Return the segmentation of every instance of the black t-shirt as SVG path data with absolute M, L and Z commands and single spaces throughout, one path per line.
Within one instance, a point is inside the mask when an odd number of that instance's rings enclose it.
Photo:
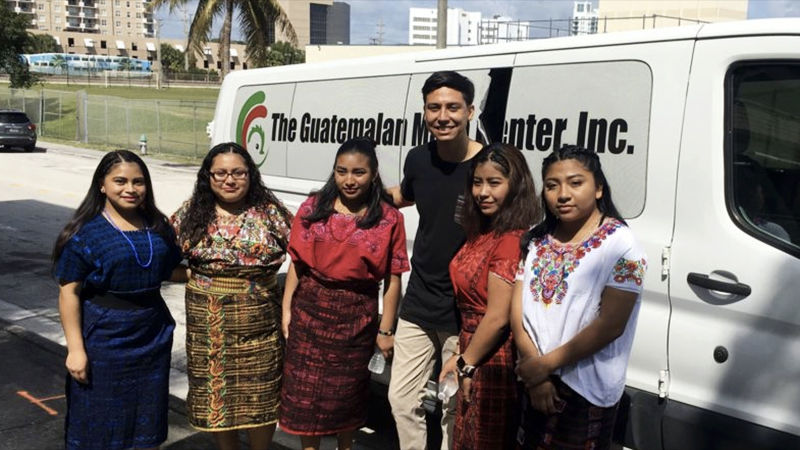
M 415 202 L 419 215 L 419 226 L 416 234 L 411 264 L 412 270 L 400 312 L 400 317 L 423 328 L 458 333 L 458 317 L 452 284 L 449 274 L 449 263 L 466 239 L 463 229 L 456 221 L 457 204 L 463 201 L 470 161 L 457 163 L 444 161 L 439 157 L 435 140 L 426 144 L 413 148 L 406 157 L 401 191 L 404 199 Z

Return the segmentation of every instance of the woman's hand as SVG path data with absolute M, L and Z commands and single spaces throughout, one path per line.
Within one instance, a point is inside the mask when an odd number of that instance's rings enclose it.
M 459 387 L 462 392 L 462 398 L 466 403 L 470 403 L 471 398 L 470 396 L 471 390 L 471 386 L 472 378 L 466 377 L 459 377 Z
M 88 358 L 85 351 L 69 351 L 66 360 L 65 365 L 70 375 L 78 382 L 84 384 L 88 383 Z
M 552 372 L 552 370 L 547 363 L 546 357 L 540 356 L 531 356 L 518 362 L 515 371 L 515 373 L 522 379 L 527 389 L 538 385 L 547 379 Z
M 564 401 L 558 397 L 556 386 L 549 379 L 535 386 L 526 388 L 532 407 L 543 414 L 550 415 L 563 411 L 564 406 Z
M 384 358 L 388 360 L 392 355 L 394 343 L 394 337 L 378 334 L 376 338 L 376 345 L 383 355 Z
M 291 311 L 289 308 L 285 308 L 282 313 L 282 317 L 281 326 L 282 332 L 284 339 L 288 339 L 289 335 L 289 327 L 291 320 Z
M 438 381 L 442 382 L 446 376 L 450 373 L 454 373 L 458 380 L 458 373 L 457 364 L 458 354 L 454 354 L 443 364 Z

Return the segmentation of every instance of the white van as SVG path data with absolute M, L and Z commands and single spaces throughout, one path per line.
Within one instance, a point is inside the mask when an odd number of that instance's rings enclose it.
M 225 77 L 212 126 L 213 144 L 232 140 L 245 144 L 260 164 L 267 184 L 293 209 L 330 174 L 337 146 L 350 136 L 366 134 L 379 141 L 380 168 L 387 186 L 398 184 L 407 150 L 430 139 L 422 120 L 421 84 L 436 70 L 457 70 L 476 83 L 475 119 L 470 125 L 470 136 L 487 141 L 502 140 L 516 145 L 525 155 L 540 186 L 540 161 L 552 148 L 574 142 L 600 153 L 617 205 L 650 257 L 636 338 L 630 362 L 619 436 L 628 447 L 647 449 L 708 449 L 800 448 L 800 19 L 775 19 L 554 39 L 235 72 Z M 408 238 L 413 239 L 417 222 L 414 208 L 406 208 Z

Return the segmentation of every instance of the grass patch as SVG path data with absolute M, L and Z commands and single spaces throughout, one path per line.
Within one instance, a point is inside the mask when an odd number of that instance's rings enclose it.
M 150 88 L 138 86 L 113 86 L 105 87 L 97 85 L 83 85 L 71 83 L 69 86 L 65 84 L 48 84 L 38 85 L 30 89 L 32 91 L 50 90 L 68 92 L 75 92 L 80 90 L 84 90 L 90 95 L 100 95 L 117 97 L 129 99 L 150 99 L 196 101 L 207 101 L 216 102 L 219 92 L 219 88 L 191 88 L 169 87 L 158 90 L 154 88 Z

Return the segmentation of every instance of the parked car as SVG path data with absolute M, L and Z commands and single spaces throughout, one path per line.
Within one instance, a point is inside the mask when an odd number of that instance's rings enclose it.
M 23 111 L 0 109 L 0 147 L 18 147 L 23 148 L 27 153 L 35 150 L 37 138 L 36 131 L 36 126 Z

